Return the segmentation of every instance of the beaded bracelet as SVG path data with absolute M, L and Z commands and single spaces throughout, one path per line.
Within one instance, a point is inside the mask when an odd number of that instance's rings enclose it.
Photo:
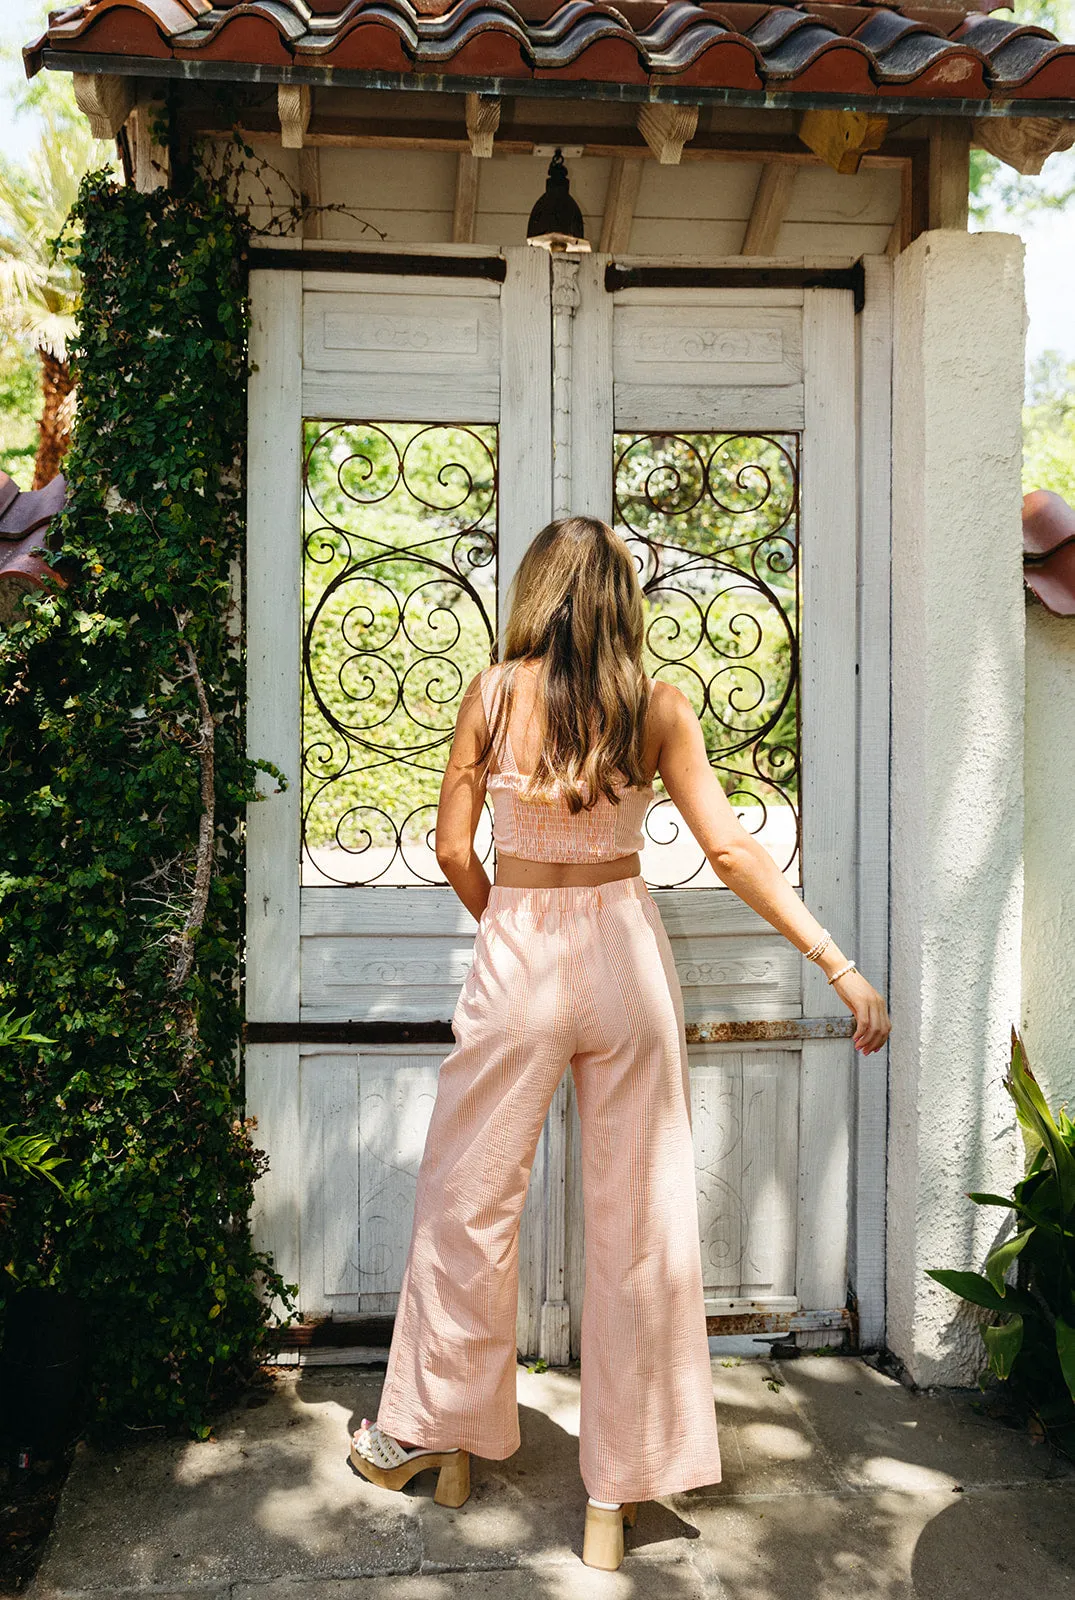
M 849 961 L 846 965 L 830 976 L 827 981 L 830 985 L 851 970 L 857 970 L 855 961 Z
M 831 940 L 831 935 L 827 929 L 823 929 L 822 934 L 818 941 L 809 949 L 804 954 L 806 959 L 815 960 L 823 951 Z

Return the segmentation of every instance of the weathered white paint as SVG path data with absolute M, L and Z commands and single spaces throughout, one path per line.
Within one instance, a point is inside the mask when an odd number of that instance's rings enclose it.
M 865 307 L 856 319 L 858 347 L 858 741 L 857 960 L 861 969 L 887 997 L 889 972 L 889 840 L 888 795 L 889 769 L 891 494 L 892 261 L 884 256 L 865 258 Z M 849 1244 L 851 1277 L 858 1305 L 860 1346 L 867 1349 L 883 1345 L 885 1328 L 885 1169 L 887 1126 L 888 1046 L 855 1060 L 853 1087 L 854 1115 L 854 1172 Z
M 851 294 L 811 289 L 804 291 L 802 354 L 805 396 L 801 490 L 802 678 L 800 720 L 804 900 L 843 950 L 853 950 L 856 935 L 855 854 L 857 804 L 856 705 L 856 452 L 854 314 Z M 796 1284 L 804 1305 L 819 1309 L 845 1304 L 851 1147 L 850 1040 L 804 1040 L 800 1073 Z M 804 1013 L 808 1016 L 832 1015 L 834 996 L 819 966 L 800 958 Z
M 1032 598 L 1026 602 L 1025 889 L 1022 953 L 1023 986 L 1021 1031 L 1032 1067 L 1051 1102 L 1075 1110 L 1075 987 L 1070 978 L 1075 962 L 1075 855 L 1072 846 L 1072 796 L 1075 792 L 1075 741 L 1072 736 L 1075 701 L 1075 619 L 1056 616 Z
M 421 246 L 453 240 L 459 167 L 455 152 L 341 148 L 320 147 L 321 202 L 343 208 L 323 213 L 323 238 L 334 241 L 365 238 L 366 242 Z M 737 257 L 762 166 L 761 161 L 689 160 L 672 167 L 645 156 L 629 163 L 639 169 L 639 190 L 625 241 L 616 240 L 617 251 L 653 257 Z M 869 167 L 851 176 L 804 164 L 797 169 L 787 213 L 774 248 L 782 256 L 838 256 L 845 260 L 883 251 L 900 204 L 900 174 L 894 169 Z M 483 248 L 523 245 L 529 210 L 543 188 L 548 163 L 543 158 L 500 152 L 495 146 L 492 159 L 483 162 L 470 236 Z M 609 156 L 584 156 L 568 162 L 572 193 L 582 208 L 587 238 L 598 247 L 617 160 Z M 253 148 L 300 187 L 298 153 L 256 140 Z M 255 227 L 262 226 L 269 212 L 254 183 L 248 193 Z M 291 198 L 281 178 L 267 175 L 276 203 L 289 205 Z
M 1022 1145 L 1001 1079 L 1008 1058 L 1010 1025 L 1018 1019 L 1022 881 L 1023 623 L 1020 510 L 1020 426 L 1025 320 L 1020 242 L 1015 236 L 942 230 L 924 233 L 895 262 L 892 679 L 890 1146 L 888 1202 L 888 1341 L 918 1383 L 970 1381 L 982 1363 L 976 1321 L 956 1298 L 924 1275 L 928 1267 L 977 1268 L 995 1235 L 998 1216 L 964 1199 L 967 1189 L 1003 1190 L 1021 1171 Z
M 247 807 L 247 844 L 245 1001 L 247 1019 L 293 1021 L 299 1016 L 299 974 L 295 957 L 299 934 L 298 864 L 301 792 L 299 749 L 299 614 L 295 599 L 300 591 L 301 407 L 301 290 L 298 274 L 254 270 L 250 275 L 251 316 L 248 409 L 247 553 L 247 746 L 252 758 L 272 761 L 286 774 L 287 789 L 266 774 L 258 774 L 259 800 Z M 287 1283 L 299 1282 L 303 1152 L 299 1134 L 298 1051 L 293 1044 L 249 1045 L 245 1063 L 245 1109 L 257 1116 L 257 1144 L 272 1153 L 270 1168 L 257 1185 L 250 1217 L 255 1248 L 271 1250 L 277 1270 Z M 282 1316 L 285 1306 L 274 1301 L 271 1309 Z

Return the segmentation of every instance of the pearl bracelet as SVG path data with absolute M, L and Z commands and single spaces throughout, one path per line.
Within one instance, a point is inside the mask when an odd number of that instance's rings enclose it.
M 827 980 L 830 985 L 851 970 L 857 970 L 855 961 L 849 961 L 847 964 L 832 975 Z
M 823 951 L 831 940 L 831 935 L 827 929 L 823 929 L 822 934 L 818 941 L 809 949 L 804 954 L 806 959 L 815 960 Z

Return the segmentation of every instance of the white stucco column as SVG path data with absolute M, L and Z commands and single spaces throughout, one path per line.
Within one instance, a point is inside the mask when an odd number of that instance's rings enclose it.
M 1025 323 L 1021 241 L 1014 235 L 938 230 L 924 233 L 896 259 L 893 416 L 891 944 L 890 1122 L 888 1184 L 888 1342 L 918 1383 L 969 1383 L 985 1361 L 974 1318 L 956 1298 L 924 1275 L 927 1267 L 978 1268 L 1006 1214 L 971 1204 L 966 1190 L 1003 1190 L 1022 1172 L 1022 1144 L 1003 1083 L 1012 1024 L 1019 1022 L 1023 817 L 1024 622 L 1020 472 Z
M 1072 733 L 1075 702 L 1075 618 L 1056 616 L 1034 599 L 1028 599 L 1026 613 L 1025 862 L 1023 957 L 1022 1034 L 1031 1067 L 1053 1106 L 1067 1103 L 1070 1114 L 1075 1114 L 1075 890 L 1075 842 L 1072 831 L 1075 789 L 1075 740 Z

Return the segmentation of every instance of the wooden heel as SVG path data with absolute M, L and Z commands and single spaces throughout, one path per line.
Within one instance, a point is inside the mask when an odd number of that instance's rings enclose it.
M 401 1491 L 411 1479 L 422 1471 L 438 1468 L 438 1478 L 433 1498 L 439 1504 L 451 1507 L 461 1506 L 470 1495 L 470 1453 L 461 1449 L 451 1452 L 426 1451 L 390 1469 L 385 1469 L 371 1462 L 359 1453 L 352 1439 L 350 1460 L 360 1474 L 375 1485 L 394 1491 Z
M 470 1453 L 461 1449 L 452 1454 L 442 1456 L 437 1482 L 433 1498 L 436 1503 L 450 1507 L 458 1507 L 464 1504 L 470 1493 Z
M 583 1564 L 603 1570 L 617 1570 L 622 1563 L 624 1552 L 624 1521 L 633 1527 L 637 1513 L 637 1502 L 625 1503 L 615 1510 L 595 1506 L 587 1502 L 583 1552 Z

